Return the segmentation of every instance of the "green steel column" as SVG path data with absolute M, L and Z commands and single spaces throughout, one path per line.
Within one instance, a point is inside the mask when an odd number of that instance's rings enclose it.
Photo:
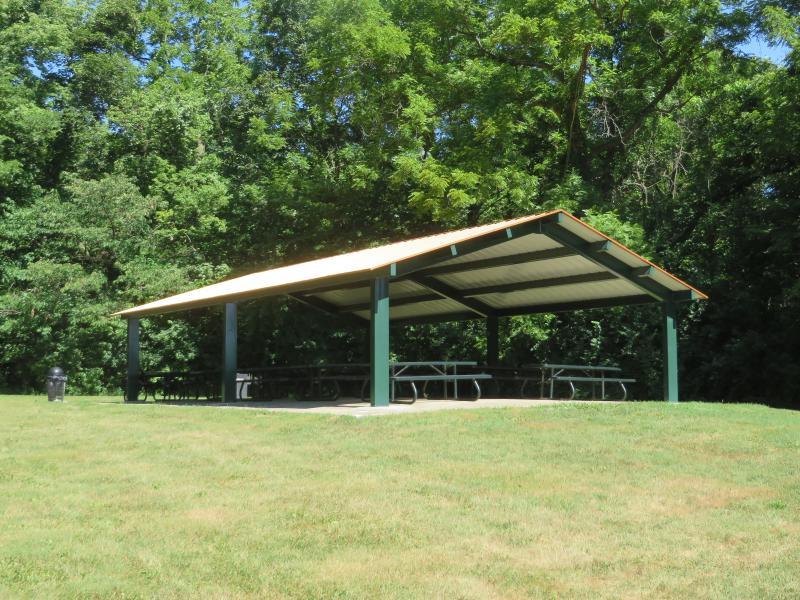
M 663 344 L 663 379 L 664 397 L 665 401 L 674 402 L 679 402 L 678 381 L 678 348 L 676 306 L 673 302 L 665 302 L 663 305 L 664 321 Z
M 486 321 L 487 335 L 487 352 L 486 361 L 488 366 L 496 366 L 499 362 L 499 344 L 498 340 L 499 336 L 499 324 L 498 317 L 494 316 L 489 316 Z
M 226 303 L 224 306 L 224 338 L 222 384 L 222 398 L 223 402 L 233 402 L 237 401 L 236 386 L 237 358 L 237 305 L 234 303 Z
M 140 368 L 139 351 L 139 320 L 134 318 L 127 319 L 127 367 L 126 402 L 138 402 Z
M 370 396 L 372 406 L 388 406 L 390 397 L 389 358 L 389 284 L 387 278 L 375 278 L 371 284 L 370 341 Z

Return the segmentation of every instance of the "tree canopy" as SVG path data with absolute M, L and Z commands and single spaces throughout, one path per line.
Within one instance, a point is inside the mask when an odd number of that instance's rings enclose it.
M 114 310 L 241 273 L 419 235 L 563 206 L 706 291 L 712 299 L 681 310 L 683 396 L 700 399 L 798 403 L 800 339 L 800 77 L 798 73 L 800 6 L 796 0 L 525 0 L 186 0 L 1 0 L 0 16 L 0 388 L 19 391 L 39 388 L 48 367 L 57 362 L 68 370 L 74 389 L 90 392 L 119 389 L 124 362 L 124 323 L 110 316 Z M 659 314 L 648 307 L 509 319 L 501 328 L 506 361 L 616 359 L 643 382 L 639 397 L 656 397 L 659 384 Z M 331 357 L 358 358 L 361 333 L 316 317 L 286 301 L 260 301 L 241 311 L 241 363 L 260 364 Z M 210 310 L 158 320 L 144 331 L 145 366 L 181 367 L 217 364 L 220 316 Z M 479 324 L 407 327 L 394 350 L 409 358 L 422 351 L 478 356 L 484 345 Z M 741 45 L 754 36 L 789 49 L 781 65 L 742 53 Z

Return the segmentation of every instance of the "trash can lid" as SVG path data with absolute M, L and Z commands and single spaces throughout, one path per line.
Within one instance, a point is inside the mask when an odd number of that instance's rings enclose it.
M 61 368 L 56 366 L 48 370 L 48 377 L 62 377 L 64 376 L 64 372 Z

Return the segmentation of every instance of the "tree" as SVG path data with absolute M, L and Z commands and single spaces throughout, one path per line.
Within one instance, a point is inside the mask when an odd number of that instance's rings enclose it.
M 686 391 L 696 398 L 796 401 L 798 246 L 798 8 L 794 0 L 756 2 L 584 0 L 529 1 L 351 0 L 176 3 L 172 0 L 105 0 L 85 2 L 13 0 L 0 6 L 0 383 L 6 389 L 34 389 L 51 363 L 63 360 L 79 390 L 115 389 L 122 369 L 124 330 L 110 314 L 117 309 L 233 275 L 374 244 L 564 206 L 711 293 L 711 302 L 686 309 L 682 358 Z M 503 326 L 507 361 L 616 359 L 643 383 L 639 395 L 657 396 L 659 314 L 646 308 L 515 319 Z M 354 360 L 360 332 L 341 327 L 320 338 L 315 317 L 297 319 L 299 307 L 281 301 L 252 303 L 242 312 L 243 360 L 255 362 L 316 360 L 331 354 Z M 212 310 L 163 320 L 143 333 L 149 367 L 215 366 L 218 319 Z M 483 344 L 479 324 L 409 328 L 396 351 L 411 357 L 422 339 L 443 350 L 462 339 L 459 353 L 478 358 Z M 752 34 L 793 48 L 784 66 L 740 54 L 738 46 Z

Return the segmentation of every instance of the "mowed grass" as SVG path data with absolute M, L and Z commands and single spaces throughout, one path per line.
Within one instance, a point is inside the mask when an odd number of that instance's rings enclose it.
M 796 598 L 800 596 L 800 414 L 757 406 L 649 403 L 560 405 L 540 408 L 454 411 L 361 419 L 211 407 L 124 405 L 112 398 L 70 398 L 66 404 L 48 404 L 43 398 L 0 396 L 0 597 L 76 598 Z

